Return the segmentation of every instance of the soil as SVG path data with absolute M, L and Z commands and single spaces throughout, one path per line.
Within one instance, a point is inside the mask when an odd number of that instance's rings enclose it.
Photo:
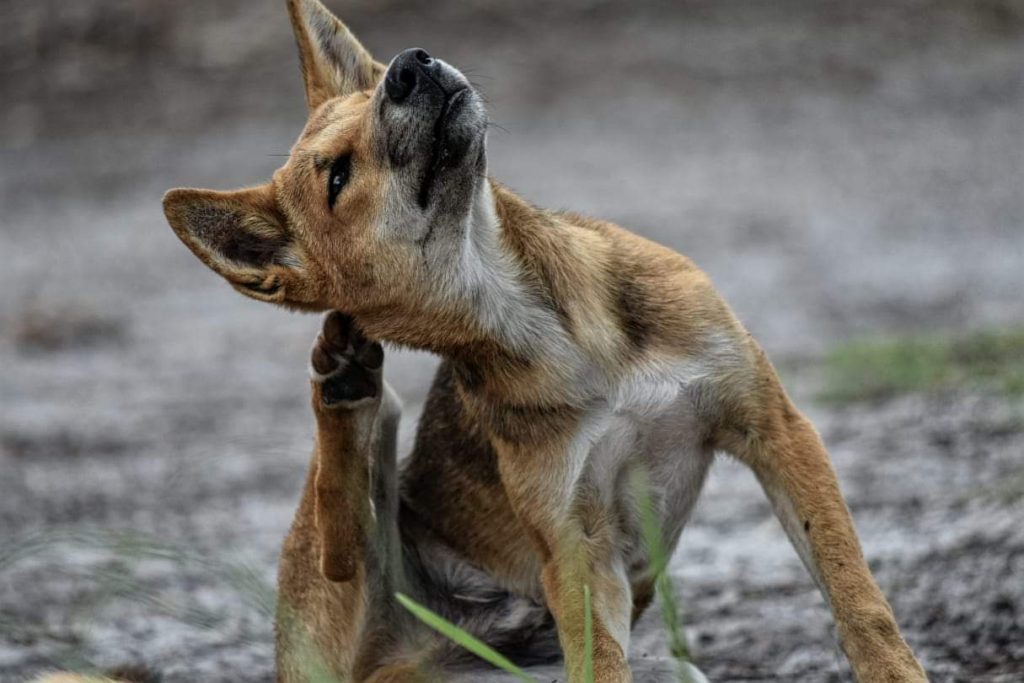
M 1013 0 L 960 3 L 949 0 L 727 2 L 440 2 L 429 5 L 354 0 L 344 16 L 372 51 L 384 58 L 416 44 L 464 69 L 487 95 L 496 124 L 489 141 L 491 172 L 535 203 L 606 217 L 689 254 L 706 270 L 773 358 L 830 447 L 872 567 L 913 647 L 935 681 L 1024 681 L 1024 409 L 1019 400 L 965 389 L 840 406 L 815 403 L 820 355 L 835 343 L 877 332 L 945 332 L 1024 324 L 1024 5 Z M 299 76 L 283 3 L 273 0 L 76 0 L 6 0 L 0 42 L 0 237 L 4 262 L 0 278 L 0 681 L 19 681 L 48 668 L 144 664 L 169 683 L 273 681 L 272 624 L 266 608 L 279 547 L 297 500 L 313 434 L 304 367 L 319 321 L 243 300 L 178 244 L 159 210 L 162 191 L 180 185 L 228 188 L 264 180 L 281 161 L 305 120 Z M 698 663 L 712 681 L 850 680 L 827 610 L 747 470 L 722 458 L 671 563 L 684 621 Z M 407 404 L 403 432 L 407 444 L 435 362 L 425 354 L 391 351 L 385 370 Z M 656 610 L 636 628 L 630 655 L 639 681 L 670 681 L 672 667 Z M 463 674 L 466 681 L 501 680 L 482 668 Z M 533 672 L 543 681 L 564 680 L 558 667 Z

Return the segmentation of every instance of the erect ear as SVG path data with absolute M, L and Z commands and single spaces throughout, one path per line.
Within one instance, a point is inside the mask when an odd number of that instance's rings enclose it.
M 299 304 L 308 298 L 302 250 L 291 241 L 275 201 L 272 187 L 268 185 L 228 192 L 196 189 L 174 189 L 165 194 L 163 205 L 166 217 L 179 238 L 208 266 L 226 279 L 241 292 L 253 298 L 274 303 Z
M 306 92 L 307 105 L 311 111 L 328 99 L 375 87 L 384 74 L 386 67 L 374 59 L 342 22 L 335 17 L 319 0 L 288 0 L 288 7 L 299 51 Z

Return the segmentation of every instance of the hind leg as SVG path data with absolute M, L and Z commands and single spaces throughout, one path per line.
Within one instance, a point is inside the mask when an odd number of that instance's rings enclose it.
M 397 531 L 396 436 L 400 410 L 396 399 L 381 379 L 383 352 L 379 344 L 366 339 L 349 318 L 333 312 L 326 317 L 312 354 L 312 406 L 316 421 L 316 444 L 302 499 L 283 550 L 279 568 L 279 596 L 277 614 L 277 657 L 279 681 L 286 683 L 363 680 L 403 642 L 407 620 L 397 613 L 391 595 L 402 587 L 401 552 Z M 383 635 L 379 624 L 392 625 Z
M 312 406 L 317 423 L 314 499 L 315 520 L 320 543 L 320 568 L 325 577 L 334 582 L 351 581 L 363 559 L 373 563 L 383 578 L 391 579 L 393 570 L 398 572 L 397 521 L 396 445 L 400 407 L 397 397 L 382 380 L 383 350 L 379 343 L 367 339 L 349 318 L 335 312 L 326 317 L 311 357 Z

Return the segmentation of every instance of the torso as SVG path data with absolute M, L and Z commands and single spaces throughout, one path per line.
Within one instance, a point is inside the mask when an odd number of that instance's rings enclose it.
M 704 275 L 687 258 L 606 223 L 570 215 L 548 214 L 524 232 L 507 233 L 500 248 L 520 255 L 511 261 L 496 261 L 513 270 L 465 281 L 461 300 L 486 302 L 486 293 L 522 268 L 512 292 L 532 306 L 505 310 L 490 323 L 494 347 L 475 343 L 477 354 L 463 356 L 458 348 L 450 349 L 436 376 L 420 424 L 415 446 L 403 469 L 402 490 L 408 539 L 418 535 L 487 575 L 504 590 L 542 601 L 539 551 L 514 511 L 501 476 L 495 440 L 518 444 L 521 453 L 544 452 L 543 444 L 561 440 L 567 479 L 554 489 L 567 498 L 582 485 L 597 496 L 616 521 L 616 550 L 634 587 L 649 581 L 640 519 L 634 505 L 632 472 L 642 465 L 647 471 L 653 510 L 662 530 L 665 550 L 671 552 L 693 507 L 713 456 L 712 436 L 722 404 L 713 387 L 743 384 L 722 378 L 732 373 L 741 378 L 750 364 L 752 351 L 744 332 Z M 520 207 L 506 198 L 505 224 Z M 481 255 L 500 245 L 483 242 L 475 247 Z M 429 334 L 429 320 L 424 320 L 423 335 Z
M 709 436 L 714 416 L 708 412 L 709 371 L 696 362 L 678 361 L 645 365 L 617 383 L 604 396 L 596 395 L 562 411 L 532 413 L 521 416 L 522 425 L 502 418 L 501 428 L 514 430 L 525 426 L 542 437 L 548 424 L 551 430 L 564 430 L 566 419 L 574 423 L 574 436 L 567 457 L 581 459 L 580 482 L 595 491 L 614 514 L 619 526 L 619 547 L 623 567 L 636 587 L 649 579 L 642 524 L 635 507 L 623 503 L 634 500 L 632 475 L 640 465 L 646 471 L 653 511 L 662 530 L 666 552 L 671 552 L 690 514 L 714 455 Z M 540 560 L 514 513 L 502 485 L 496 454 L 488 435 L 489 429 L 466 403 L 466 391 L 450 361 L 440 366 L 422 418 L 416 444 L 403 469 L 402 496 L 420 532 L 447 547 L 467 563 L 486 572 L 501 589 L 542 600 L 539 577 Z

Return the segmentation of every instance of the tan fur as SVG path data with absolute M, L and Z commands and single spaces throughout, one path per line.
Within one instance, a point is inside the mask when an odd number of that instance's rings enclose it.
M 34 679 L 31 683 L 150 683 L 158 679 L 149 670 L 127 668 L 119 669 L 107 675 L 85 675 L 66 673 L 56 673 L 46 674 Z
M 699 270 L 687 258 L 603 221 L 536 209 L 490 179 L 474 191 L 471 211 L 484 211 L 461 242 L 450 236 L 394 237 L 398 179 L 395 163 L 380 153 L 383 69 L 316 0 L 290 0 L 311 117 L 288 161 L 266 185 L 230 193 L 174 189 L 163 200 L 168 221 L 196 256 L 247 296 L 301 310 L 344 310 L 370 338 L 432 351 L 446 359 L 423 416 L 416 448 L 401 476 L 402 515 L 375 468 L 394 466 L 377 443 L 389 434 L 372 411 L 333 412 L 324 408 L 318 382 L 313 382 L 318 444 L 303 499 L 282 555 L 278 628 L 279 677 L 288 683 L 306 680 L 302 663 L 311 646 L 323 655 L 330 671 L 355 680 L 406 681 L 437 677 L 438 641 L 403 618 L 390 599 L 390 591 L 404 583 L 398 544 L 388 533 L 443 548 L 517 595 L 542 597 L 555 618 L 571 681 L 582 681 L 583 585 L 593 594 L 596 679 L 602 683 L 631 681 L 626 649 L 630 622 L 652 599 L 651 578 L 626 566 L 615 493 L 602 488 L 586 430 L 608 439 L 607 421 L 669 404 L 685 393 L 694 449 L 728 451 L 752 468 L 835 615 L 842 644 L 860 682 L 925 680 L 865 562 L 822 441 L 786 395 L 770 363 Z M 455 250 L 494 229 L 498 258 L 485 264 L 432 265 L 429 239 L 450 239 Z M 351 155 L 352 177 L 333 209 L 324 199 L 328 168 L 341 155 Z M 478 265 L 491 268 L 472 295 L 452 294 L 450 278 Z M 488 321 L 476 298 L 496 295 L 521 321 Z M 498 293 L 485 291 L 488 281 L 508 271 L 514 275 Z M 368 506 L 371 499 L 393 508 L 394 519 Z M 622 409 L 599 408 L 613 394 L 621 396 Z M 669 519 L 673 545 L 684 520 Z M 678 375 L 676 394 L 660 386 Z

